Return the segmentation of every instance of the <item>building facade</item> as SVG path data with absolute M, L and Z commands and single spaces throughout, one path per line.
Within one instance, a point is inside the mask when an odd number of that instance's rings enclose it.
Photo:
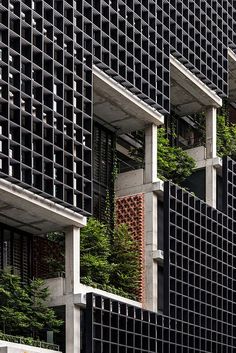
M 173 353 L 234 353 L 236 344 L 236 257 L 234 236 L 236 232 L 236 162 L 228 157 L 221 159 L 217 154 L 217 113 L 226 98 L 233 110 L 236 99 L 236 41 L 235 32 L 236 4 L 231 0 L 125 0 L 9 0 L 0 0 L 0 269 L 9 266 L 24 279 L 50 272 L 42 263 L 42 255 L 50 247 L 43 236 L 50 232 L 63 232 L 65 236 L 65 274 L 46 279 L 52 295 L 50 305 L 55 307 L 65 319 L 64 335 L 58 338 L 62 350 L 68 353 Z M 103 220 L 108 189 L 116 193 L 115 209 L 118 223 L 127 223 L 139 243 L 141 263 L 139 301 L 134 301 L 80 284 L 80 229 L 86 225 L 86 219 L 92 215 Z M 187 153 L 196 160 L 196 173 L 181 187 L 157 178 L 157 128 L 165 124 L 169 133 L 173 115 L 177 116 L 178 139 L 181 146 L 191 145 Z M 198 138 L 192 127 L 194 114 L 204 113 L 205 121 L 205 144 L 194 146 Z M 130 148 L 142 148 L 143 158 L 141 163 L 129 154 Z M 116 163 L 120 166 L 116 181 L 111 177 Z M 142 138 L 137 138 L 137 131 L 142 131 Z

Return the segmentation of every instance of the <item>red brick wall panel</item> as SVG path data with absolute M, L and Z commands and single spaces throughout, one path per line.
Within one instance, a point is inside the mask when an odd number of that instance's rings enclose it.
M 137 239 L 139 246 L 139 255 L 140 273 L 139 280 L 140 284 L 139 289 L 137 293 L 140 302 L 142 302 L 144 298 L 144 194 L 138 194 L 122 197 L 116 198 L 116 220 L 117 224 L 127 224 L 129 230 L 133 236 L 136 241 Z

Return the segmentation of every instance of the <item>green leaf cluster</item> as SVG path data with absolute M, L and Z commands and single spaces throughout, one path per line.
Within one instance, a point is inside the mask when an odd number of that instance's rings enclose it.
M 193 173 L 193 170 L 196 166 L 194 159 L 187 154 L 181 147 L 175 146 L 171 146 L 169 140 L 166 135 L 166 131 L 164 127 L 162 127 L 157 129 L 157 169 L 158 175 L 157 175 L 160 179 L 169 180 L 174 183 L 179 184 L 185 180 L 189 176 Z M 130 155 L 144 168 L 144 147 L 140 148 L 132 148 L 130 151 Z
M 11 269 L 9 268 L 0 272 L 0 327 L 3 332 L 14 335 L 22 334 L 26 336 L 37 337 L 43 332 L 47 330 L 53 330 L 56 332 L 62 324 L 62 321 L 57 319 L 53 310 L 46 305 L 49 297 L 49 291 L 45 286 L 45 282 L 40 279 L 31 280 L 27 283 L 22 283 L 20 277 L 11 273 Z
M 196 165 L 194 159 L 187 154 L 181 147 L 174 146 L 170 146 L 170 142 L 166 136 L 165 128 L 159 128 L 157 137 L 158 141 L 157 148 L 157 154 L 158 178 L 170 180 L 174 183 L 179 184 L 184 181 L 187 177 L 191 175 Z
M 138 255 L 138 249 L 137 244 L 132 235 L 129 231 L 127 225 L 120 225 L 116 227 L 111 231 L 108 226 L 95 219 L 91 218 L 88 221 L 87 226 L 81 229 L 81 257 L 80 261 L 81 277 L 81 282 L 87 285 L 114 292 L 117 291 L 123 295 L 132 297 L 134 300 L 138 285 L 139 264 Z
M 112 248 L 111 261 L 112 265 L 111 278 L 111 284 L 117 288 L 121 288 L 124 292 L 131 293 L 135 293 L 139 285 L 139 269 L 138 244 L 130 233 L 126 224 L 121 224 L 115 228 L 113 233 Z
M 218 156 L 222 157 L 225 156 L 229 156 L 233 158 L 234 160 L 236 157 L 236 124 L 232 124 L 228 122 L 227 116 L 222 114 L 217 116 L 217 152 Z

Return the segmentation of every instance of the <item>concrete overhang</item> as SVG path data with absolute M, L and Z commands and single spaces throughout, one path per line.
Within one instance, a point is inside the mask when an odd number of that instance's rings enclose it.
M 118 83 L 97 67 L 94 64 L 93 69 L 93 100 L 94 104 L 93 108 L 94 116 L 98 118 L 103 124 L 103 126 L 114 130 L 118 134 L 127 133 L 139 130 L 150 124 L 161 125 L 164 123 L 164 116 L 133 94 L 127 89 Z
M 229 100 L 231 101 L 235 101 L 236 99 L 236 55 L 229 47 L 228 50 L 228 59 L 229 71 L 228 69 L 229 75 L 228 81 L 229 83 Z
M 21 231 L 28 232 L 32 234 L 43 234 L 52 231 L 61 231 L 67 227 L 71 226 L 82 227 L 86 224 L 86 218 L 75 212 L 29 191 L 4 179 L 0 179 L 0 222 L 13 227 Z
M 170 59 L 170 98 L 171 106 L 174 112 L 179 115 L 182 116 L 195 113 L 202 111 L 208 107 L 214 107 L 219 108 L 222 104 L 222 99 L 196 76 L 174 57 L 171 54 Z

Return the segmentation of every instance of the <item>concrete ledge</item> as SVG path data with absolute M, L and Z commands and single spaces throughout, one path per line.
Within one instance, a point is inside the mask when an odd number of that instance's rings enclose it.
M 93 67 L 94 93 L 95 98 L 94 105 L 94 114 L 103 120 L 104 127 L 106 124 L 115 128 L 118 134 L 134 131 L 140 129 L 148 124 L 162 125 L 164 122 L 164 116 L 159 112 L 140 99 L 134 94 L 110 77 L 95 65 Z
M 201 146 L 197 147 L 189 149 L 186 150 L 186 153 L 196 161 L 196 164 L 199 160 L 199 162 L 206 159 L 206 148 L 204 146 Z
M 84 284 L 80 284 L 80 292 L 77 300 L 78 300 L 75 304 L 83 306 L 86 306 L 86 294 L 89 293 L 93 292 L 94 293 L 103 296 L 108 297 L 115 300 L 138 307 L 142 308 L 142 304 L 139 302 L 125 298 L 121 296 L 114 294 L 98 289 L 96 289 L 92 287 L 83 285 Z
M 66 227 L 70 226 L 83 227 L 86 223 L 86 218 L 78 213 L 73 211 L 54 202 L 25 189 L 4 179 L 0 179 L 0 222 L 11 226 L 20 230 L 28 232 L 32 234 L 40 234 L 52 231 L 57 231 L 62 230 Z
M 29 353 L 33 352 L 42 353 L 55 353 L 56 351 L 49 349 L 22 344 L 5 341 L 0 340 L 0 353 Z
M 217 169 L 221 169 L 222 167 L 222 159 L 219 157 L 218 157 L 211 159 L 207 159 L 199 161 L 197 161 L 197 165 L 195 169 L 200 169 L 205 168 L 209 166 L 213 166 Z
M 164 258 L 164 254 L 163 250 L 155 250 L 157 251 L 153 251 L 153 260 L 157 261 L 159 264 L 163 264 Z
M 62 305 L 71 304 L 78 305 L 84 307 L 86 306 L 86 294 L 91 292 L 123 302 L 135 306 L 142 307 L 142 303 L 132 300 L 123 297 L 115 294 L 110 293 L 105 291 L 81 284 L 78 285 L 78 293 L 74 294 L 64 294 L 65 282 L 65 278 L 55 278 L 46 280 L 46 285 L 50 292 L 51 297 L 48 304 L 51 306 L 58 306 Z
M 154 192 L 160 195 L 162 195 L 162 194 L 164 190 L 164 183 L 161 179 L 157 178 L 155 182 L 151 183 L 144 184 L 144 170 L 142 169 L 138 169 L 140 170 L 135 170 L 119 174 L 116 181 L 115 186 L 116 197 L 120 197 L 138 194 L 139 193 L 143 193 Z

